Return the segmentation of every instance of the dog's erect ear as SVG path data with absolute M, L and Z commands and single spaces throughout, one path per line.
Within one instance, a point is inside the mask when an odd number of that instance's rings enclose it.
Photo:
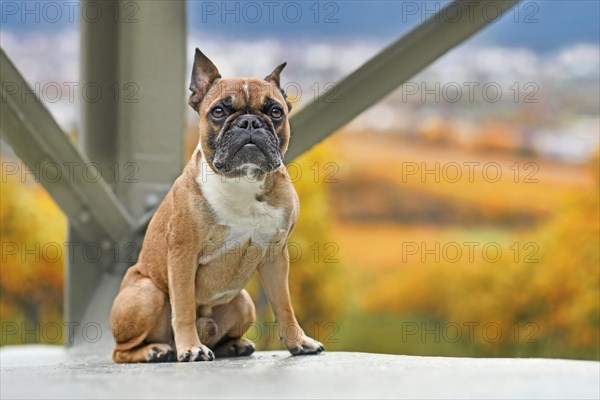
M 265 81 L 269 82 L 273 82 L 278 87 L 280 87 L 280 74 L 287 64 L 287 62 L 284 62 L 275 68 L 269 75 L 264 78 Z
M 199 104 L 208 91 L 213 82 L 217 79 L 221 77 L 219 72 L 215 65 L 197 48 L 196 48 L 189 89 L 192 93 L 189 98 L 188 103 L 195 111 L 198 111 Z
M 274 83 L 279 89 L 283 95 L 286 100 L 286 103 L 288 107 L 288 111 L 291 111 L 292 107 L 291 103 L 288 100 L 285 91 L 281 88 L 280 81 L 280 76 L 282 71 L 285 67 L 287 65 L 287 61 L 278 66 L 268 75 L 264 78 L 265 81 Z

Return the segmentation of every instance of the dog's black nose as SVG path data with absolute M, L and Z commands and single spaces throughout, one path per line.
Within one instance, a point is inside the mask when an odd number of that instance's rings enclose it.
M 264 127 L 264 123 L 258 116 L 251 114 L 246 114 L 236 118 L 233 123 L 233 125 L 242 129 L 249 130 L 259 129 Z

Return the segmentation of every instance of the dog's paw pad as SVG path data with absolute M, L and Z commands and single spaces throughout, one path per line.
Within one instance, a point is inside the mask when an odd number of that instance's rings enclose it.
M 152 346 L 148 354 L 147 361 L 155 363 L 164 362 L 172 362 L 176 360 L 175 352 L 169 345 L 165 344 L 158 344 Z

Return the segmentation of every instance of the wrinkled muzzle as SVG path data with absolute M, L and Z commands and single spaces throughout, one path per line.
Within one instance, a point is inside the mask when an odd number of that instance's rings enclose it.
M 256 115 L 246 114 L 238 117 L 225 127 L 215 142 L 215 154 L 213 160 L 213 164 L 217 172 L 232 175 L 242 175 L 272 172 L 281 165 L 282 159 L 279 147 L 279 140 L 276 134 L 272 131 L 271 126 Z

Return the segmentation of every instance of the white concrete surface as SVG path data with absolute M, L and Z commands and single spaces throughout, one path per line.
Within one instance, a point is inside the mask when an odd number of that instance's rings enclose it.
M 42 346 L 3 347 L 0 351 L 0 395 L 2 399 L 25 398 L 51 398 L 55 399 L 88 398 L 154 398 L 158 399 L 203 398 L 434 398 L 545 398 L 599 399 L 600 395 L 600 362 L 547 359 L 485 359 L 399 356 L 359 353 L 327 352 L 317 356 L 290 357 L 286 352 L 259 352 L 250 357 L 218 360 L 213 362 L 121 365 L 113 364 L 106 353 L 100 356 L 89 353 L 67 351 L 60 347 Z

